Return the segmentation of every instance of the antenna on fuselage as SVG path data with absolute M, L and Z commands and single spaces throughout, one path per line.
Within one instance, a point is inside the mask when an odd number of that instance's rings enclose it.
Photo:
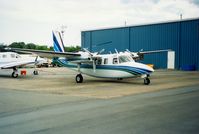
M 126 52 L 130 54 L 131 55 L 133 54 L 127 49 L 126 48 Z
M 142 49 L 138 52 L 142 52 L 144 50 Z
M 103 49 L 98 52 L 97 53 L 96 55 L 103 53 L 105 50 L 106 49 Z
M 116 48 L 115 49 L 116 54 L 118 54 L 118 52 Z
M 134 54 L 127 49 L 126 48 L 126 52 L 130 54 L 132 57 L 133 59 L 134 55 Z

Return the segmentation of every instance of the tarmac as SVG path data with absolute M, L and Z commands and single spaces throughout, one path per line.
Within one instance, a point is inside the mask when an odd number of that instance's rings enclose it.
M 84 82 L 78 85 L 75 81 L 76 72 L 71 71 L 65 68 L 40 68 L 40 74 L 35 77 L 32 73 L 33 69 L 27 69 L 27 76 L 20 76 L 16 79 L 10 77 L 10 73 L 8 71 L 4 71 L 0 77 L 0 134 L 31 134 L 35 133 L 44 134 L 52 134 L 57 133 L 62 134 L 78 134 L 82 133 L 91 134 L 138 134 L 142 133 L 151 134 L 199 134 L 199 108 L 198 104 L 199 100 L 199 71 L 187 72 L 172 70 L 157 70 L 151 77 L 151 84 L 147 86 L 143 84 L 143 79 L 128 79 L 120 80 L 100 79 L 84 76 Z
M 199 71 L 192 71 L 184 72 L 186 71 L 166 70 L 158 70 L 154 72 L 151 76 L 150 81 L 151 79 L 151 84 L 147 86 L 143 84 L 143 79 L 139 78 L 126 79 L 122 80 L 107 79 L 103 79 L 95 78 L 83 75 L 84 79 L 83 83 L 76 83 L 75 78 L 77 72 L 72 71 L 66 68 L 39 68 L 39 75 L 34 76 L 32 73 L 34 69 L 27 69 L 27 76 L 20 76 L 16 79 L 11 78 L 10 75 L 12 71 L 8 72 L 4 71 L 4 73 L 0 73 L 0 89 L 20 90 L 25 91 L 32 91 L 42 93 L 48 93 L 64 95 L 69 96 L 76 96 L 92 98 L 103 98 L 101 99 L 119 97 L 142 93 L 154 91 L 170 89 L 174 88 L 190 86 L 199 84 Z

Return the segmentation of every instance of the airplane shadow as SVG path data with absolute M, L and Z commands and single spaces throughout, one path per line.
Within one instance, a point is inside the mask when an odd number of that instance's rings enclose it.
M 111 84 L 112 83 L 117 84 L 115 83 L 119 84 L 117 83 L 122 84 L 130 84 L 139 85 L 143 85 L 143 82 L 139 81 L 141 80 L 131 79 L 125 79 L 121 80 L 113 79 L 102 79 L 88 80 L 89 79 L 86 80 L 85 78 L 84 82 L 87 83 L 101 83 L 99 82 L 106 83 L 110 83 Z
M 14 78 L 10 75 L 2 75 L 1 73 L 0 78 L 3 78 L 14 79 L 12 80 L 17 79 L 22 79 L 26 78 L 26 79 L 31 77 L 26 76 L 22 76 L 20 75 L 16 78 Z
M 7 75 L 2 75 L 1 73 L 0 78 L 10 78 L 15 79 L 11 77 L 13 76 Z

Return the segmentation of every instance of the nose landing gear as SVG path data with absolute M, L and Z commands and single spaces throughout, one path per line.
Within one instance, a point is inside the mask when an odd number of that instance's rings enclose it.
M 76 77 L 76 82 L 78 83 L 82 83 L 83 81 L 83 76 L 80 74 L 79 73 Z
M 150 80 L 147 76 L 145 79 L 144 77 L 144 83 L 145 85 L 149 85 L 150 84 Z

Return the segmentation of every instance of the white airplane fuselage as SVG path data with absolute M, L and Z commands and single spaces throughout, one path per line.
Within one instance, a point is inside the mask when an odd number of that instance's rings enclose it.
M 0 55 L 0 69 L 12 69 L 13 71 L 11 75 L 13 78 L 17 78 L 18 76 L 18 69 L 17 69 L 18 67 L 27 66 L 34 66 L 35 68 L 34 72 L 33 73 L 34 75 L 38 75 L 38 71 L 36 69 L 36 65 L 39 65 L 44 63 L 48 61 L 47 60 L 43 58 L 41 58 L 37 56 L 36 57 L 32 55 L 20 55 L 16 53 L 12 52 L 1 52 Z
M 7 66 L 9 69 L 9 65 L 10 66 L 14 65 L 13 66 L 18 63 L 20 64 L 20 62 L 22 67 L 23 65 L 23 63 L 27 62 L 29 63 L 28 66 L 34 66 L 36 57 L 31 55 L 20 55 L 16 53 L 12 52 L 1 52 L 0 55 L 0 65 L 1 69 L 7 69 Z M 38 57 L 37 60 L 37 64 L 41 64 L 45 62 L 46 62 L 46 60 L 42 58 Z M 11 66 L 10 68 L 12 68 Z
M 80 71 L 81 73 L 95 77 L 104 78 L 127 78 L 143 76 L 144 77 L 154 71 L 151 69 L 147 69 L 148 71 L 143 71 L 143 65 L 142 67 L 137 67 L 141 65 L 139 63 L 135 63 L 127 62 L 128 63 L 124 63 L 116 65 L 98 65 L 97 64 L 96 69 L 94 72 L 92 68 L 81 68 Z M 78 71 L 75 67 L 74 70 Z M 144 68 L 147 68 L 146 65 Z
M 140 77 L 146 77 L 155 70 L 152 68 L 144 64 L 135 62 L 132 58 L 129 53 L 125 53 L 114 54 L 96 55 L 95 65 L 91 62 L 90 64 L 86 63 L 82 63 L 78 65 L 73 63 L 75 60 L 82 59 L 88 60 L 90 58 L 89 57 L 88 53 L 84 52 L 79 52 L 81 55 L 82 56 L 77 59 L 69 59 L 61 58 L 57 59 L 57 62 L 63 66 L 67 67 L 80 73 L 95 77 L 104 78 L 121 78 Z

